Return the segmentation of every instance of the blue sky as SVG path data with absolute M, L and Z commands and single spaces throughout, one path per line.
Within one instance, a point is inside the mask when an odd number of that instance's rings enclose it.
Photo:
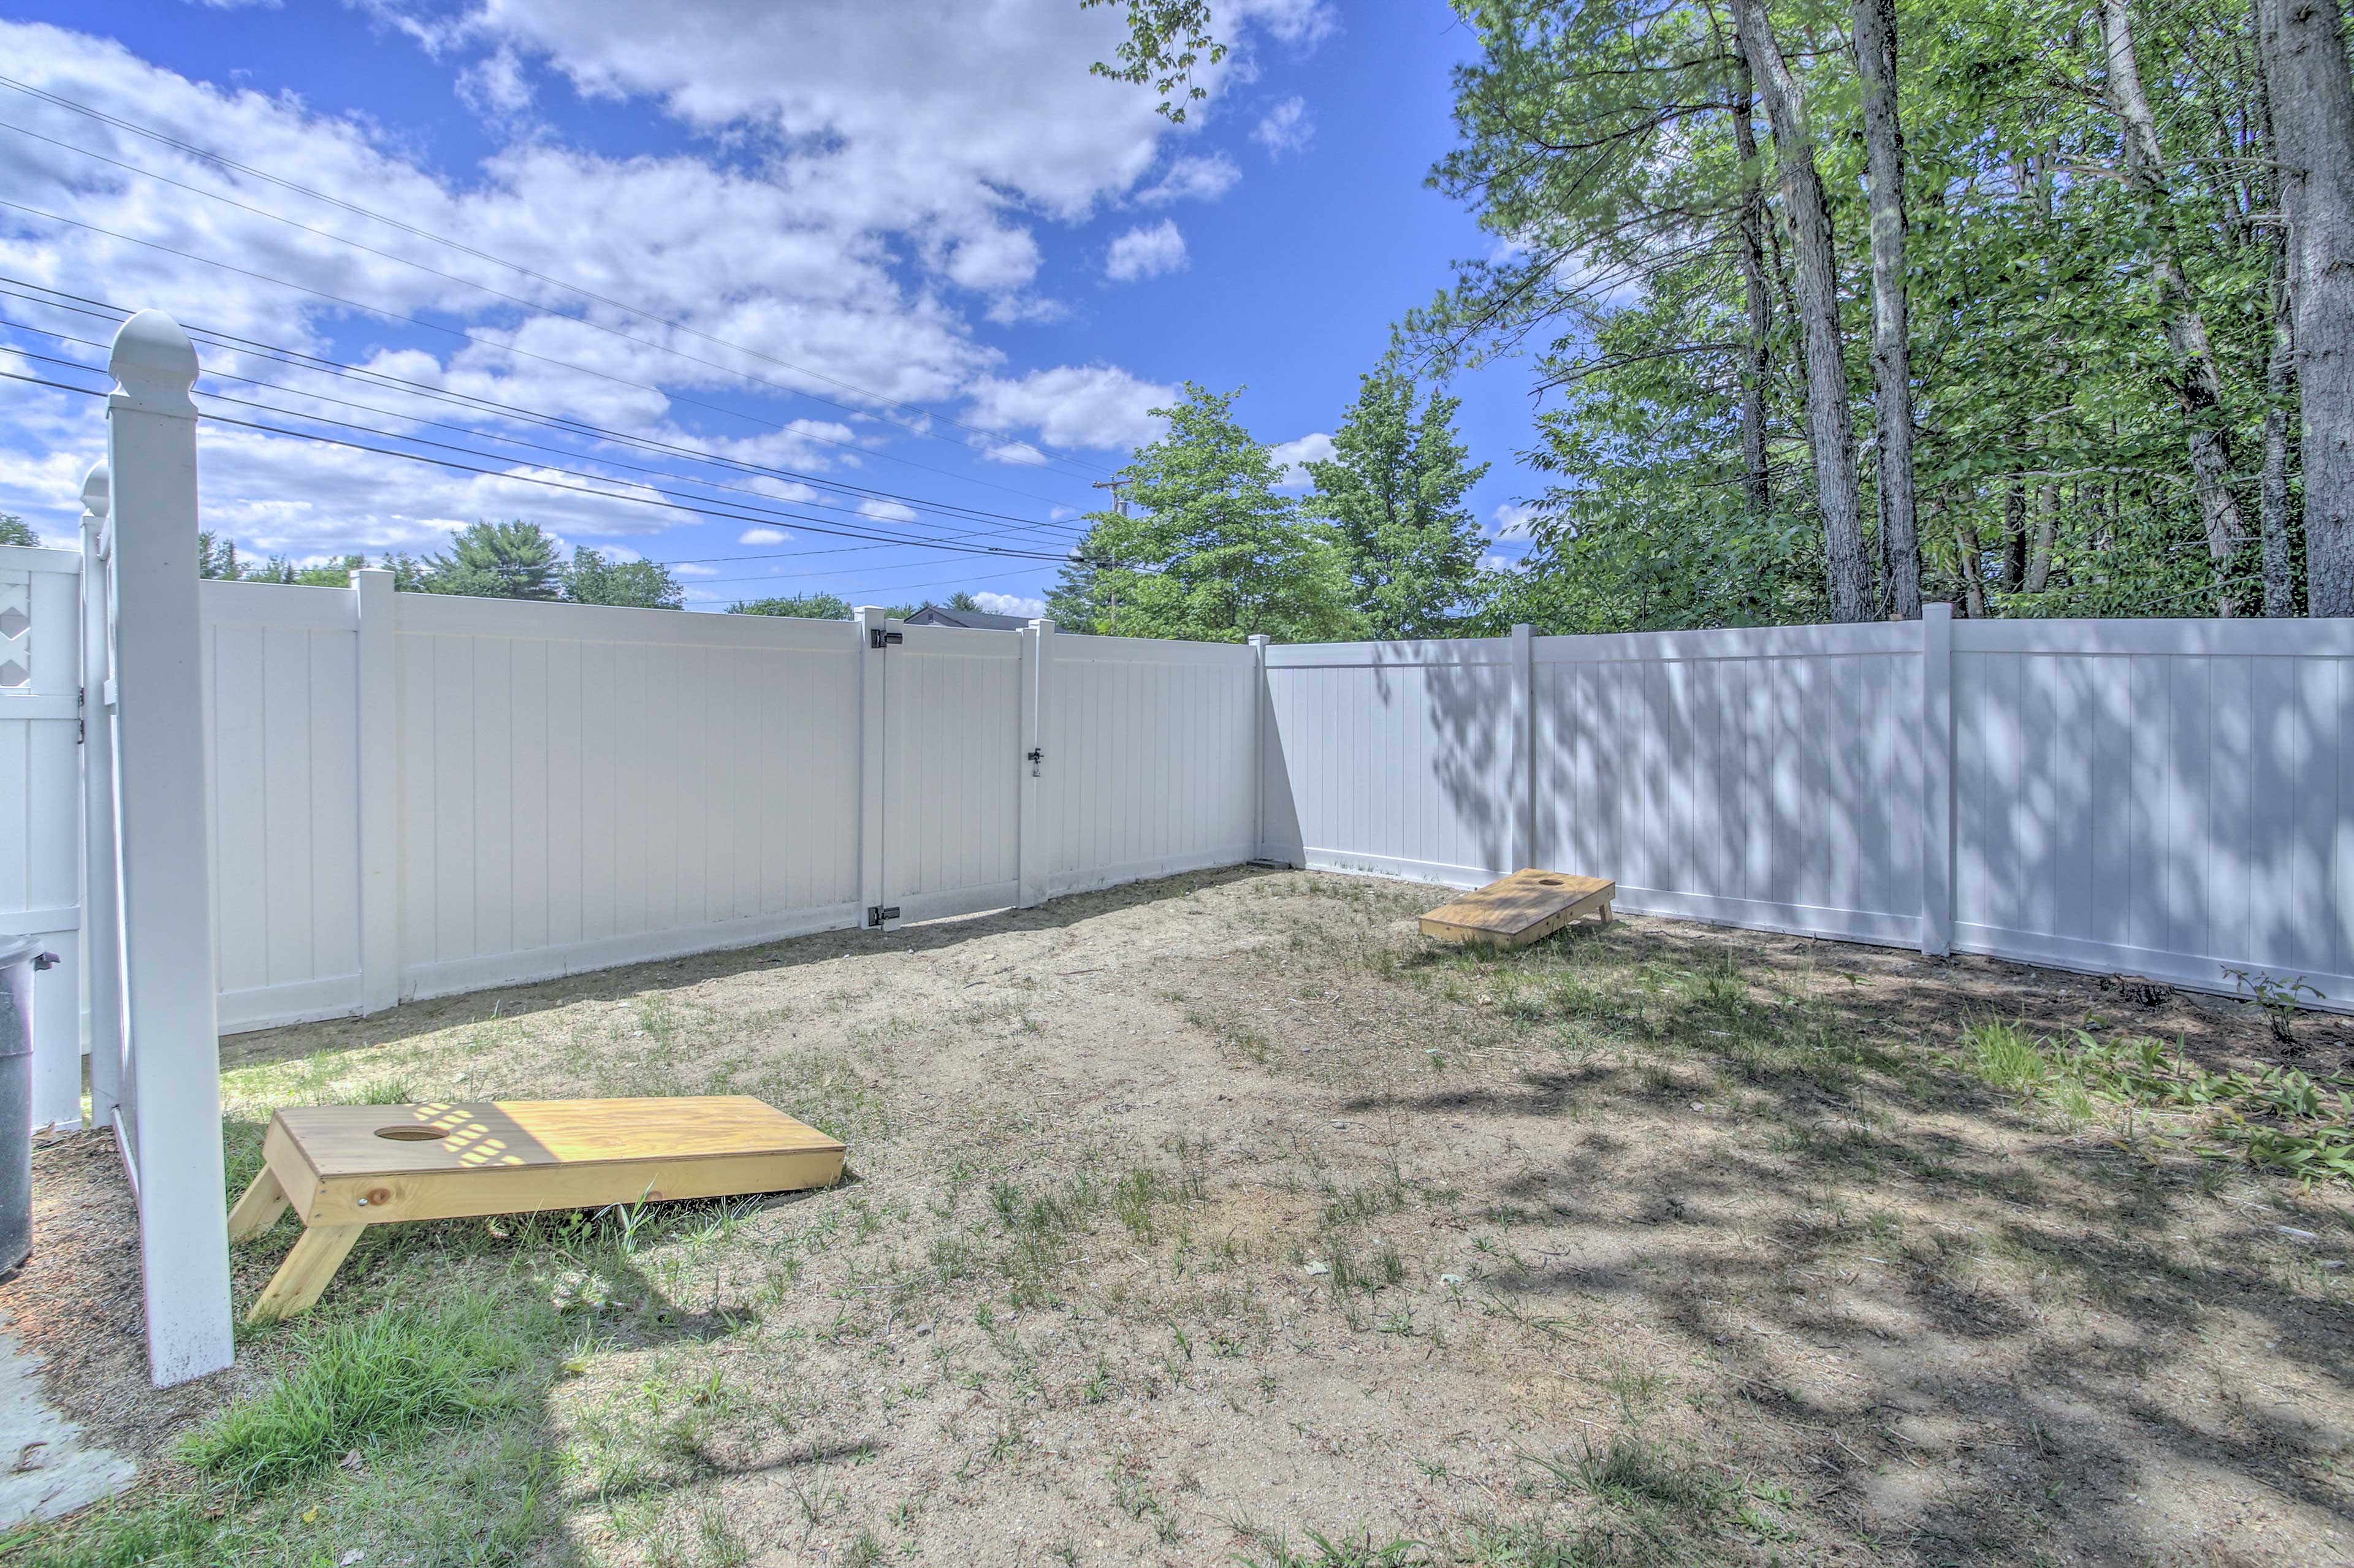
M 1239 410 L 1260 440 L 1312 454 L 1386 343 L 1390 323 L 1493 243 L 1422 178 L 1450 141 L 1448 73 L 1471 40 L 1442 5 L 1244 0 L 1220 9 L 1243 41 L 1182 129 L 1154 116 L 1152 96 L 1087 74 L 1117 39 L 1115 16 L 1066 0 L 724 0 L 207 5 L 0 6 L 0 72 L 47 96 L 0 87 L 0 274 L 11 368 L 88 387 L 105 379 L 53 361 L 101 362 L 111 329 L 101 306 L 160 307 L 211 334 L 201 352 L 216 413 L 491 470 L 477 474 L 213 423 L 202 447 L 207 524 L 256 554 L 429 549 L 475 516 L 532 516 L 567 541 L 675 563 L 695 609 L 776 592 L 832 591 L 857 603 L 1043 593 L 1103 478 L 1155 427 L 1146 410 L 1182 380 L 1247 389 Z M 80 472 L 103 447 L 98 399 L 3 382 L 0 505 L 62 538 Z M 1467 438 L 1495 466 L 1472 498 L 1485 523 L 1540 486 L 1514 461 L 1529 436 L 1526 366 L 1505 363 L 1460 380 Z

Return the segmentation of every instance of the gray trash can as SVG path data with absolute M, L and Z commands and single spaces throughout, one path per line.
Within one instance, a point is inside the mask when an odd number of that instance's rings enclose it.
M 11 1275 L 27 1259 L 31 1247 L 30 1192 L 32 1021 L 34 972 L 56 962 L 34 938 L 0 938 L 0 1279 Z

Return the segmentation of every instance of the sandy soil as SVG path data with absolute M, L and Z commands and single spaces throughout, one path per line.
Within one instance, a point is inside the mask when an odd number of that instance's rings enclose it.
M 552 1563 L 1270 1563 L 1320 1532 L 1340 1543 L 1423 1542 L 1394 1561 L 2305 1563 L 2354 1561 L 2349 1198 L 2168 1150 L 2110 1116 L 2077 1122 L 1988 1093 L 1946 1059 L 1970 1019 L 2129 1027 L 2220 1067 L 2283 1059 L 2253 1008 L 2081 977 L 1632 918 L 1503 962 L 1460 958 L 1414 933 L 1430 890 L 1320 874 L 1238 871 L 1186 877 L 882 937 L 843 933 L 225 1041 L 229 1108 L 249 1131 L 286 1100 L 751 1091 L 850 1139 L 854 1180 L 586 1267 L 474 1227 L 436 1264 L 433 1237 L 366 1239 L 334 1288 L 354 1302 L 422 1266 L 544 1290 L 578 1312 L 586 1347 L 533 1414 L 531 1437 L 567 1456 Z M 92 1134 L 42 1149 L 37 1266 L 0 1292 L 0 1312 L 47 1352 L 52 1393 L 102 1441 L 148 1457 L 255 1372 L 154 1397 L 137 1375 L 136 1270 L 125 1201 Z M 2354 1027 L 2308 1017 L 2287 1049 L 2316 1075 L 2354 1063 Z M 237 1255 L 241 1304 L 284 1250 L 284 1232 Z

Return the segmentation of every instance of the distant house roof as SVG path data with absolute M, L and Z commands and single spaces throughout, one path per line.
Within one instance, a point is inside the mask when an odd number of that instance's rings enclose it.
M 1028 626 L 1031 618 L 991 613 L 976 610 L 960 610 L 936 606 L 928 606 L 906 619 L 905 625 L 940 626 L 995 630 L 1018 630 Z

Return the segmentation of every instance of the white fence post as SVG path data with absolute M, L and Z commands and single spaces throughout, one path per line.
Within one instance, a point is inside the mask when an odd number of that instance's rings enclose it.
M 858 640 L 860 723 L 857 763 L 860 840 L 858 889 L 859 924 L 867 925 L 869 913 L 884 906 L 884 830 L 885 809 L 886 645 L 881 640 L 887 631 L 888 616 L 885 608 L 858 607 L 852 623 Z
M 164 313 L 145 310 L 118 330 L 108 366 L 120 387 L 109 398 L 109 460 L 112 515 L 122 919 L 148 1350 L 154 1383 L 165 1387 L 228 1366 L 233 1359 L 220 1115 L 208 815 L 204 760 L 205 702 L 197 584 L 196 409 L 189 395 L 199 366 L 187 335 Z
M 91 1121 L 94 1128 L 111 1128 L 121 1098 L 123 1064 L 122 1001 L 116 853 L 113 673 L 111 665 L 109 488 L 107 466 L 102 461 L 90 470 L 82 489 L 82 651 L 83 918 L 81 950 L 90 1006 L 88 1037 Z
M 1020 906 L 1030 907 L 1044 902 L 1044 885 L 1050 863 L 1045 835 L 1050 830 L 1042 808 L 1043 771 L 1047 763 L 1046 711 L 1055 624 L 1051 619 L 1034 620 L 1022 630 L 1023 667 L 1021 677 L 1021 738 L 1026 755 L 1020 785 L 1019 861 Z
M 1256 657 L 1252 670 L 1254 715 L 1250 755 L 1253 815 L 1252 853 L 1254 859 L 1273 859 L 1267 841 L 1266 821 L 1267 780 L 1266 777 L 1267 731 L 1272 717 L 1267 678 L 1267 651 L 1271 644 L 1271 636 L 1263 633 L 1250 635 L 1246 640 Z
M 1538 865 L 1534 690 L 1533 680 L 1533 629 L 1522 622 L 1511 628 L 1512 696 L 1511 705 L 1512 782 L 1511 863 L 1496 869 L 1499 876 Z
M 1920 948 L 1925 956 L 1943 957 L 1952 953 L 1955 898 L 1954 736 L 1952 701 L 1952 605 L 1935 602 L 1922 606 L 1921 724 L 1922 786 L 1922 910 Z
M 358 611 L 355 712 L 357 732 L 361 1001 L 363 1016 L 397 1006 L 401 982 L 399 853 L 399 780 L 397 620 L 398 602 L 392 571 L 370 568 L 350 575 Z

